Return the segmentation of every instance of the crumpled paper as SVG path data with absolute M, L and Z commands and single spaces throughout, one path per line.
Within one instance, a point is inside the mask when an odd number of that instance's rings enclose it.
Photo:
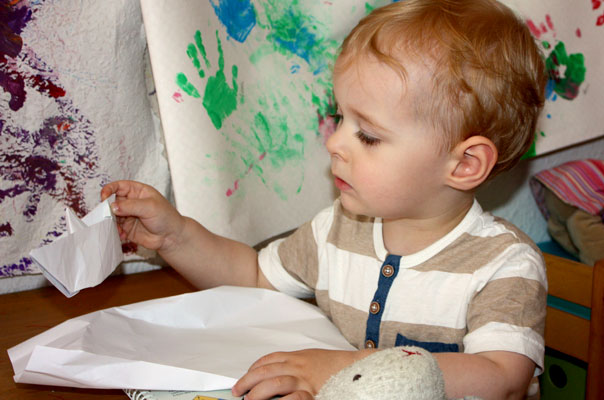
M 67 297 L 72 297 L 82 289 L 98 285 L 122 262 L 124 258 L 116 222 L 110 208 L 110 203 L 116 200 L 114 194 L 100 204 L 83 218 L 79 219 L 71 209 L 65 208 L 68 232 L 60 238 L 49 244 L 30 251 L 30 257 L 39 268 L 47 279 Z
M 218 288 L 148 301 L 95 312 L 69 320 L 8 350 L 15 374 L 15 382 L 88 388 L 204 391 L 230 388 L 247 370 L 252 363 L 262 356 L 275 351 L 292 351 L 313 348 L 340 350 L 356 350 L 317 307 L 279 292 L 264 289 L 224 286 Z

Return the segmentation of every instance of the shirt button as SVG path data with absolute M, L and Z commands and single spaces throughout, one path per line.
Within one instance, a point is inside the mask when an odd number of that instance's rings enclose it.
M 379 313 L 380 309 L 380 305 L 377 301 L 373 301 L 370 305 L 369 311 L 370 309 L 371 314 L 375 314 Z
M 371 340 L 367 340 L 365 343 L 365 348 L 375 348 L 376 346 L 375 347 L 375 342 Z
M 388 264 L 382 267 L 382 275 L 387 278 L 392 277 L 394 274 L 394 267 Z

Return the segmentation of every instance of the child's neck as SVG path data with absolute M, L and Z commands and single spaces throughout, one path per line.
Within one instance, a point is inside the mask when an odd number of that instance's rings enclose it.
M 424 249 L 443 237 L 457 226 L 463 219 L 472 206 L 473 202 L 473 197 L 453 208 L 449 208 L 443 213 L 424 219 L 398 219 L 390 220 L 384 219 L 382 228 L 384 244 L 389 253 L 403 256 L 415 253 Z

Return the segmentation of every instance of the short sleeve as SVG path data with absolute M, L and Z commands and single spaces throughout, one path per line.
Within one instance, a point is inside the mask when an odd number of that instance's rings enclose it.
M 468 353 L 476 353 L 488 351 L 507 351 L 519 353 L 527 356 L 537 364 L 537 373 L 543 371 L 544 353 L 544 333 L 547 287 L 543 257 L 529 245 L 519 243 L 509 247 L 506 251 L 493 261 L 495 273 L 491 275 L 484 285 L 474 295 L 468 307 L 467 320 L 468 333 L 464 339 L 464 351 Z
M 267 279 L 277 290 L 296 297 L 303 298 L 314 297 L 319 277 L 319 252 L 320 245 L 325 245 L 327 235 L 333 225 L 334 209 L 340 205 L 337 199 L 333 205 L 321 211 L 310 221 L 302 225 L 291 235 L 284 239 L 276 240 L 260 251 L 258 259 L 260 268 Z
M 317 245 L 313 234 L 311 221 L 301 226 L 289 237 L 272 242 L 259 252 L 259 265 L 266 278 L 278 290 L 295 297 L 304 298 L 313 297 L 317 279 L 318 267 Z

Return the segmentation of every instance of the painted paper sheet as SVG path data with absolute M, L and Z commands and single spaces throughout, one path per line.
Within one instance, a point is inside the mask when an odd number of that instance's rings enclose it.
M 389 2 L 299 0 L 295 1 L 205 0 L 170 1 L 142 0 L 143 9 L 178 209 L 198 220 L 215 232 L 252 243 L 300 224 L 330 202 L 333 196 L 324 141 L 334 127 L 329 115 L 332 110 L 330 69 L 340 41 L 362 16 L 375 7 Z M 602 79 L 602 57 L 598 49 L 603 29 L 600 2 L 581 1 L 571 5 L 566 1 L 533 2 L 506 0 L 508 4 L 526 18 L 528 25 L 543 47 L 551 79 L 548 83 L 546 108 L 538 130 L 536 143 L 529 155 L 541 154 L 603 135 L 602 114 L 595 109 L 603 104 Z
M 331 69 L 338 46 L 345 35 L 357 21 L 376 5 L 389 3 L 359 1 L 333 2 L 314 0 L 299 1 L 201 0 L 172 1 L 142 0 L 142 7 L 177 206 L 182 213 L 196 219 L 214 232 L 254 244 L 272 235 L 295 227 L 332 202 L 334 194 L 329 173 L 329 157 L 323 144 L 336 125 L 330 115 L 335 111 L 331 96 Z
M 604 4 L 599 0 L 580 0 L 571 2 L 566 0 L 546 1 L 504 0 L 502 2 L 518 12 L 527 22 L 528 26 L 540 45 L 545 58 L 549 79 L 546 91 L 546 103 L 536 135 L 536 141 L 530 155 L 538 155 L 546 153 L 604 135 L 604 114 L 601 110 L 604 99 L 604 56 L 601 49 L 604 36 Z
M 0 277 L 4 278 L 23 274 L 40 273 L 27 256 L 30 250 L 53 240 L 64 230 L 64 208 L 69 207 L 82 217 L 99 202 L 101 185 L 118 178 L 138 179 L 153 185 L 165 194 L 169 185 L 169 173 L 160 142 L 160 133 L 152 114 L 145 82 L 145 56 L 146 44 L 139 3 L 131 0 L 83 1 L 55 0 L 1 2 L 0 14 L 3 39 L 0 44 Z

